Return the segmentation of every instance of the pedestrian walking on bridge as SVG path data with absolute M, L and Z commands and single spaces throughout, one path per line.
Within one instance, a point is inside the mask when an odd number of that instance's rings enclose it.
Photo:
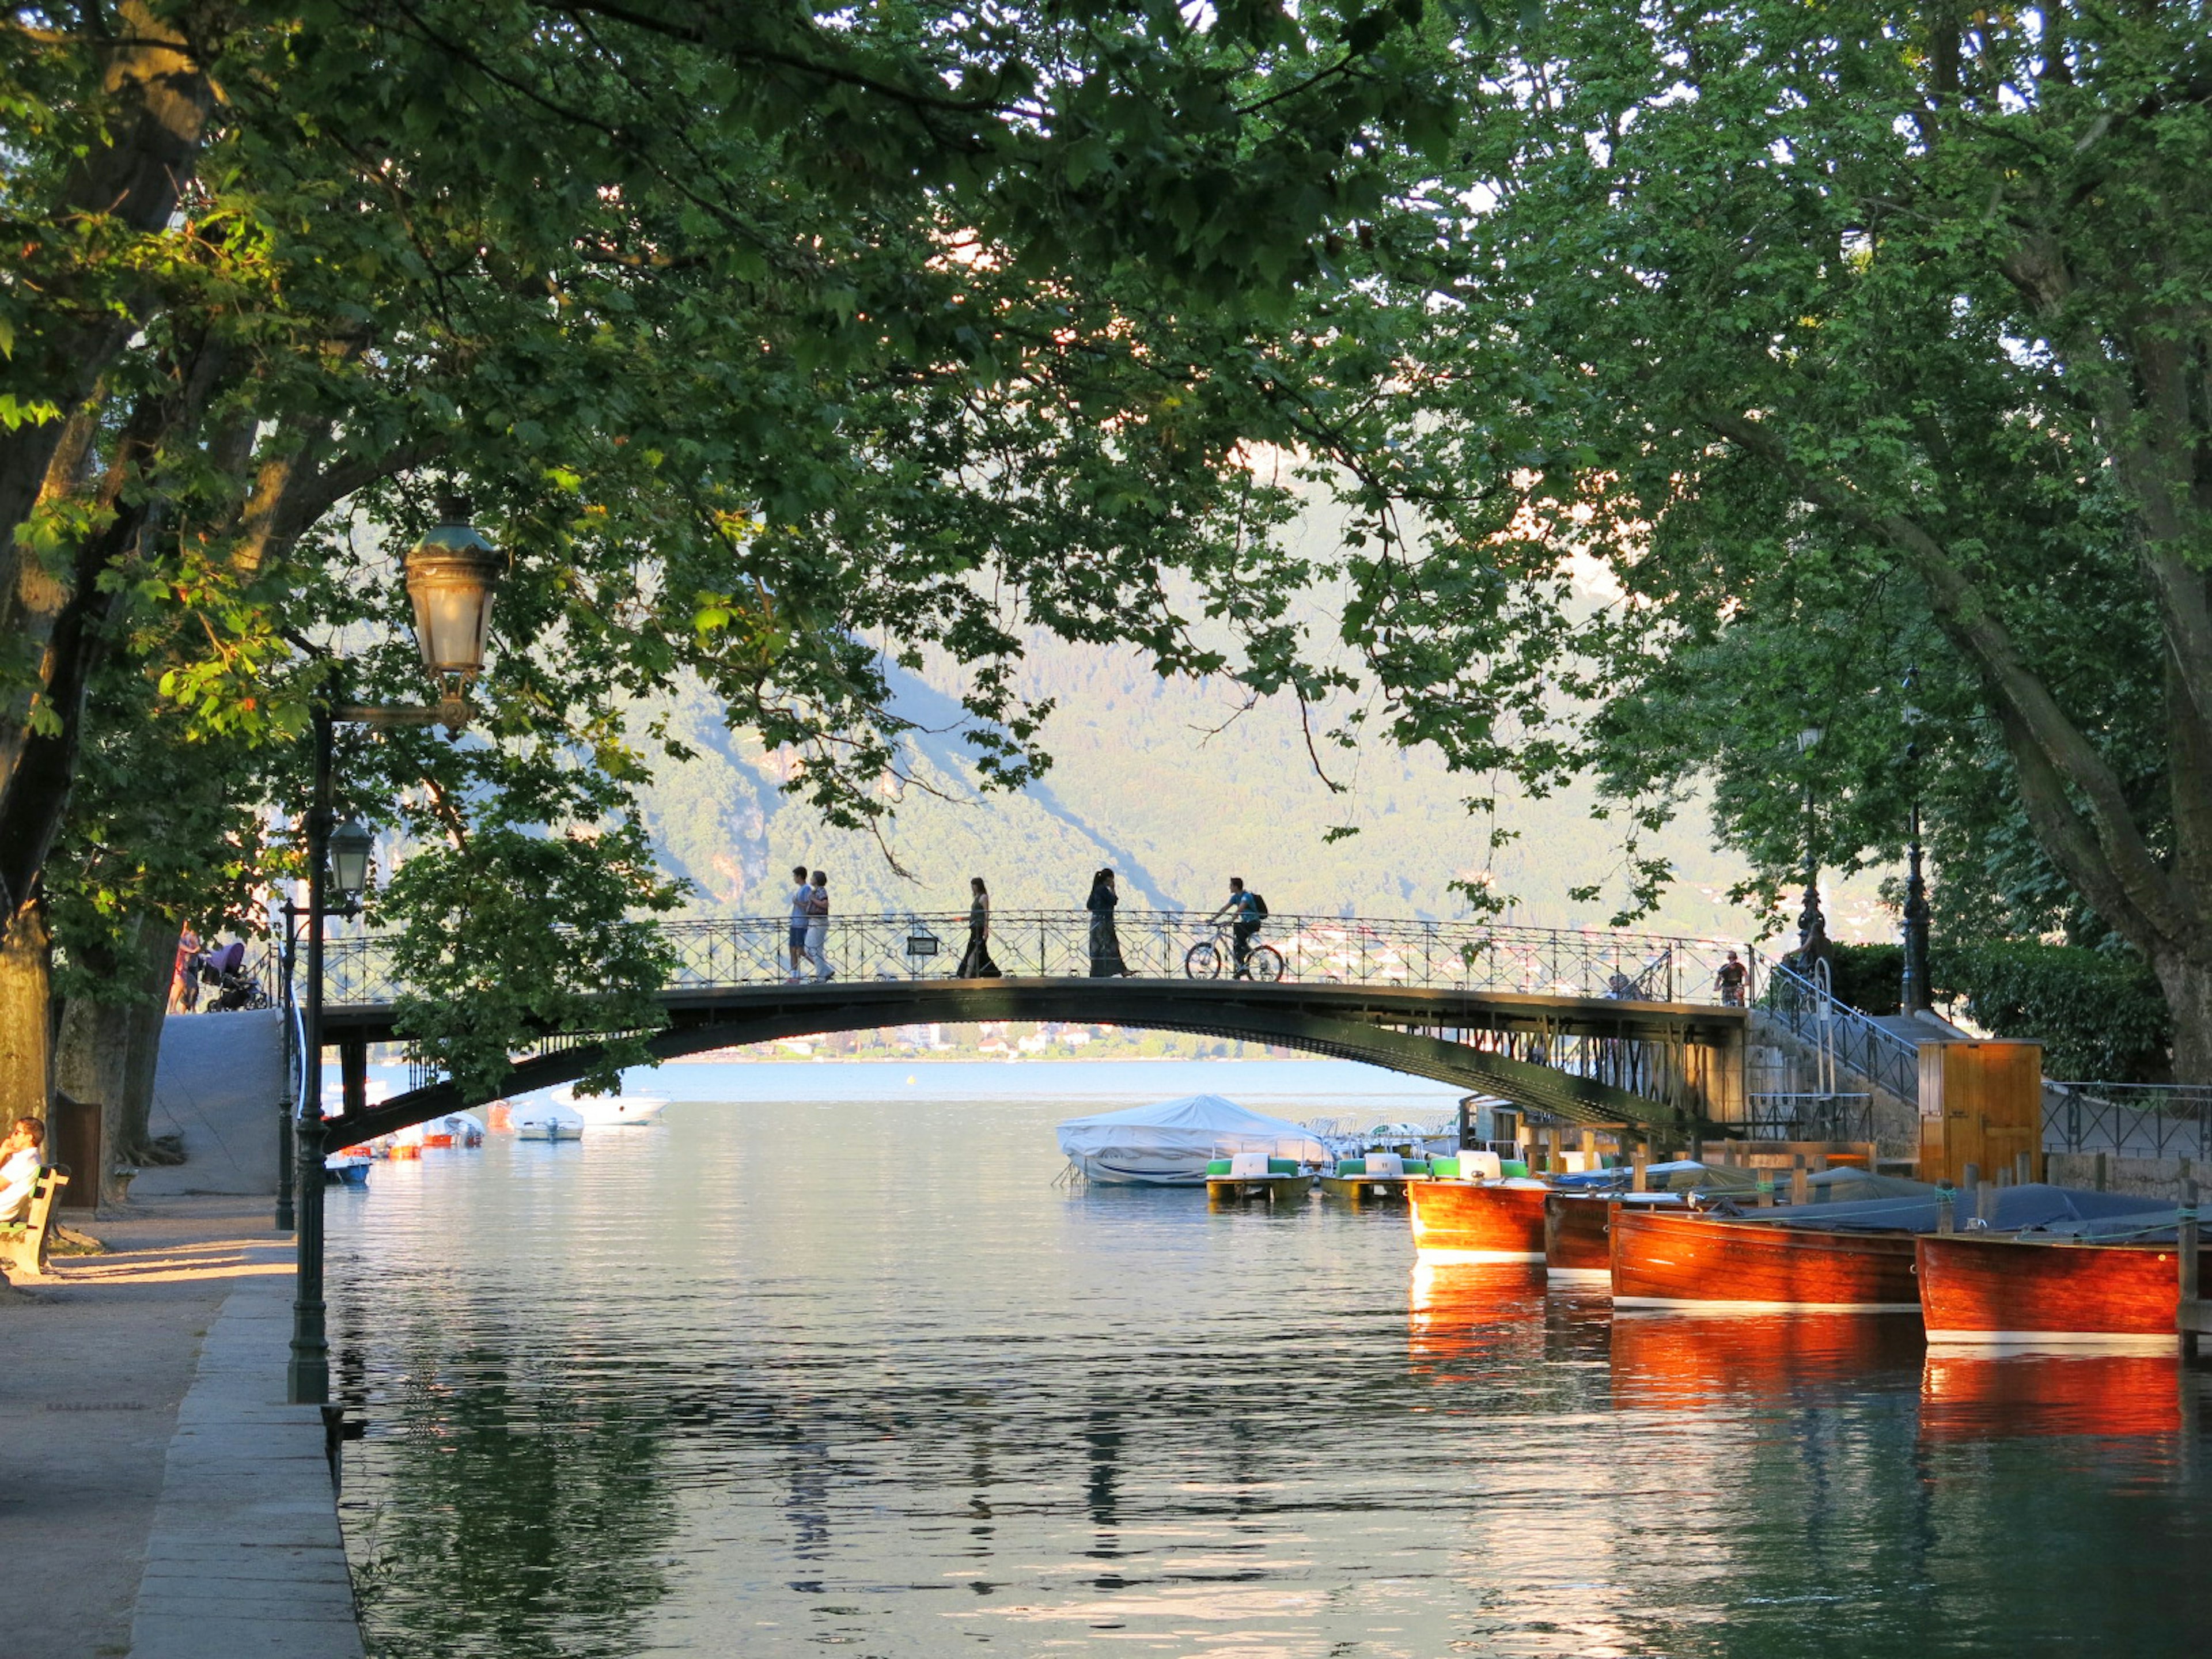
M 954 975 L 958 979 L 1000 977 L 1002 973 L 989 956 L 988 945 L 990 931 L 990 902 L 984 879 L 979 876 L 971 878 L 971 900 L 969 935 L 966 948 Z
M 789 896 L 788 951 L 790 970 L 787 981 L 796 983 L 800 978 L 810 918 L 812 893 L 806 866 L 794 866 L 791 872 L 794 886 Z
M 1113 871 L 1101 868 L 1095 873 L 1086 907 L 1091 915 L 1089 945 L 1091 977 L 1127 976 L 1129 971 L 1122 961 L 1114 915 L 1118 901 Z
M 834 972 L 828 964 L 824 955 L 830 911 L 826 872 L 817 869 L 812 872 L 807 903 L 805 940 L 805 953 L 816 969 L 816 982 L 823 982 L 834 978 Z

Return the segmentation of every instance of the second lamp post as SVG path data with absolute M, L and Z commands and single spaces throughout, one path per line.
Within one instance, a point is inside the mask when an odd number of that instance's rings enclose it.
M 313 793 L 305 826 L 307 877 L 306 994 L 301 1010 L 303 1079 L 294 1134 L 296 1154 L 297 1224 L 295 1322 L 288 1372 L 288 1398 L 295 1403 L 328 1403 L 328 1340 L 323 1291 L 325 1150 L 322 1074 L 325 920 L 328 885 L 346 895 L 345 909 L 366 887 L 369 836 L 357 823 L 333 829 L 333 732 L 337 722 L 390 727 L 437 724 L 456 731 L 467 723 L 467 686 L 480 673 L 501 561 L 489 542 L 467 523 L 468 503 L 458 496 L 441 501 L 441 520 L 405 556 L 405 577 L 418 647 L 439 699 L 435 705 L 394 707 L 317 702 L 313 715 Z

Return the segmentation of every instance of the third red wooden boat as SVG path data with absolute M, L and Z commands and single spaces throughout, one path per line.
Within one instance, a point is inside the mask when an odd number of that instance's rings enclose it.
M 1540 1185 L 1492 1185 L 1455 1181 L 1415 1180 L 1407 1185 L 1416 1249 L 1426 1252 L 1449 1251 L 1475 1261 L 1541 1262 L 1544 1259 L 1546 1188 Z
M 1918 1267 L 1923 1320 L 1930 1344 L 1989 1346 L 2061 1344 L 2162 1349 L 2179 1343 L 2179 1267 L 2175 1243 L 2124 1244 L 2039 1243 L 1972 1233 L 1920 1237 Z
M 1921 1307 L 1913 1274 L 1913 1239 L 1911 1235 L 1823 1231 L 1777 1224 L 1637 1212 L 1625 1207 L 1613 1217 L 1610 1236 L 1613 1294 L 1615 1305 L 1715 1311 L 1787 1311 L 1857 1313 L 1917 1312 Z

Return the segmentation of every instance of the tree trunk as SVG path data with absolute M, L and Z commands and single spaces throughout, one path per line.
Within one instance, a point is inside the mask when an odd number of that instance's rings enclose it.
M 51 939 L 41 902 L 34 900 L 15 909 L 0 933 L 0 1117 L 10 1123 L 27 1115 L 46 1116 L 52 1084 Z
M 2212 1081 L 2212 957 L 2159 948 L 2151 952 L 2152 964 L 2172 1012 L 2173 1026 L 2173 1075 L 2179 1079 L 2191 1082 Z
M 114 1109 L 113 1145 L 118 1163 L 138 1162 L 151 1139 L 150 1114 L 159 1053 L 166 1026 L 168 1000 L 180 930 L 176 922 L 142 918 L 140 973 L 137 986 L 138 999 L 126 1012 L 127 1058 L 120 1072 L 120 1092 Z
M 124 950 L 100 966 L 110 994 L 104 1000 L 82 996 L 69 1000 L 58 1022 L 53 1060 L 56 1088 L 80 1101 L 100 1105 L 106 1168 L 100 1171 L 100 1202 L 116 1203 L 124 1196 L 112 1170 L 137 1162 L 148 1139 L 152 1086 L 178 933 L 177 927 L 143 914 L 125 926 Z

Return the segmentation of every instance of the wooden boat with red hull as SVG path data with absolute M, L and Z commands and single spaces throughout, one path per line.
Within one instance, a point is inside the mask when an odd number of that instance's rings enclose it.
M 1677 1194 L 1602 1193 L 1588 1194 L 1557 1192 L 1547 1194 L 1545 1206 L 1545 1262 L 1550 1280 L 1609 1290 L 1611 1282 L 1610 1225 L 1613 1216 L 1623 1207 L 1662 1208 L 1675 1213 L 1687 1213 L 1683 1199 Z
M 1546 1195 L 1544 1206 L 1544 1260 L 1550 1279 L 1609 1285 L 1611 1255 L 1608 1223 L 1617 1204 L 1607 1197 L 1553 1193 Z
M 1855 1233 L 1796 1229 L 1780 1224 L 1698 1218 L 1623 1209 L 1613 1218 L 1610 1234 L 1613 1296 L 1615 1305 L 1717 1312 L 1911 1313 L 1919 1311 L 1912 1236 L 1900 1233 Z
M 1459 1181 L 1418 1180 L 1407 1183 L 1414 1243 L 1421 1252 L 1449 1252 L 1471 1261 L 1540 1262 L 1544 1260 L 1545 1201 L 1548 1190 L 1540 1184 L 1488 1184 Z
M 2176 1243 L 2075 1243 L 1962 1233 L 1918 1239 L 1918 1276 L 1923 1321 L 1930 1345 L 1995 1346 L 2079 1346 L 2163 1350 L 2179 1344 L 2179 1270 Z

